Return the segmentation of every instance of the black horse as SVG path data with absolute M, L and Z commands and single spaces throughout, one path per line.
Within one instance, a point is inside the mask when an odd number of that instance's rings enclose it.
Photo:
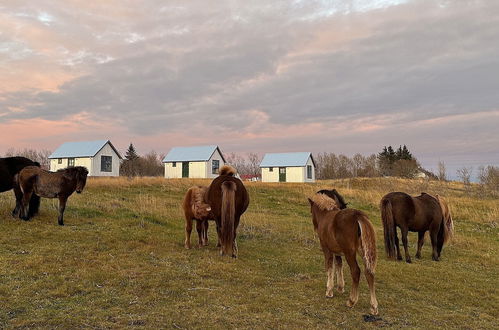
M 22 193 L 20 189 L 16 184 L 15 177 L 25 166 L 35 166 L 40 167 L 40 164 L 24 157 L 7 157 L 5 158 L 0 158 L 0 192 L 4 192 L 9 190 L 14 189 L 14 192 L 16 200 L 16 205 L 12 213 L 14 217 L 18 216 L 21 207 Z M 29 216 L 32 217 L 38 213 L 40 202 L 40 197 L 34 194 L 33 194 L 29 203 Z

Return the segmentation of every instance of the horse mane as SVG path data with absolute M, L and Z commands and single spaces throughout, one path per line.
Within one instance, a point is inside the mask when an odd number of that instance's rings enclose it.
M 343 197 L 338 193 L 336 189 L 329 190 L 323 189 L 317 192 L 318 193 L 324 194 L 326 195 L 336 201 L 337 201 L 338 205 L 338 206 L 340 209 L 344 209 L 347 207 L 348 203 L 346 203 Z
M 325 211 L 339 210 L 339 209 L 334 198 L 332 198 L 326 194 L 324 193 L 319 192 L 310 198 L 310 199 L 320 210 Z
M 224 165 L 220 168 L 219 173 L 219 175 L 224 175 L 235 176 L 235 175 L 237 172 L 235 168 L 229 165 Z

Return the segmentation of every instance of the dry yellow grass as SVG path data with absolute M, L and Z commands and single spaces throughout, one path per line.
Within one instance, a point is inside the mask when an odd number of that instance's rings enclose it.
M 40 216 L 27 223 L 10 217 L 13 200 L 11 193 L 0 194 L 0 328 L 72 328 L 76 327 L 109 328 L 137 327 L 150 328 L 327 328 L 391 327 L 434 328 L 448 327 L 471 328 L 494 328 L 498 315 L 498 231 L 499 211 L 497 198 L 478 199 L 467 195 L 461 184 L 392 179 L 362 179 L 323 181 L 313 184 L 277 184 L 247 183 L 251 203 L 238 231 L 239 256 L 237 260 L 219 257 L 215 245 L 215 229 L 210 225 L 210 244 L 207 248 L 187 250 L 183 248 L 183 219 L 180 206 L 183 194 L 192 184 L 209 184 L 209 180 L 166 180 L 161 178 L 113 179 L 90 178 L 84 194 L 70 197 L 63 228 L 56 225 L 57 202 L 43 199 Z M 366 211 L 377 231 L 379 260 L 376 278 L 381 321 L 365 323 L 362 316 L 369 311 L 368 289 L 363 277 L 361 281 L 359 304 L 353 309 L 346 308 L 347 292 L 328 299 L 324 298 L 326 280 L 321 251 L 313 232 L 306 198 L 321 188 L 339 189 L 351 206 Z M 422 191 L 441 194 L 447 198 L 453 213 L 456 229 L 455 239 L 443 250 L 441 262 L 431 262 L 429 242 L 423 249 L 423 259 L 410 264 L 385 261 L 378 204 L 384 193 L 396 190 L 417 194 Z M 409 236 L 411 254 L 415 253 L 416 234 Z M 349 272 L 345 269 L 346 291 L 350 288 Z

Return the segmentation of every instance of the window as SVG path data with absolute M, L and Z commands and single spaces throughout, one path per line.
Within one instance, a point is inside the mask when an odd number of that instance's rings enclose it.
M 307 179 L 312 179 L 312 167 L 311 165 L 307 165 Z
M 75 158 L 68 158 L 68 167 L 74 167 L 75 165 Z
M 112 172 L 112 156 L 101 156 L 101 172 Z
M 176 167 L 176 162 L 172 162 L 172 167 Z
M 220 161 L 218 160 L 212 160 L 212 174 L 218 174 L 218 172 L 220 165 Z
M 58 160 L 58 164 L 62 164 L 62 158 L 59 158 Z
M 273 172 L 273 167 L 269 167 L 269 172 Z

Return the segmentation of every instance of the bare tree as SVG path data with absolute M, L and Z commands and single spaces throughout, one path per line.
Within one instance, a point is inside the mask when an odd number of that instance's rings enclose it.
M 457 170 L 457 176 L 460 178 L 464 185 L 464 187 L 467 193 L 469 194 L 471 190 L 471 183 L 472 167 L 464 167 L 462 168 Z
M 49 157 L 52 152 L 45 149 L 39 150 L 24 148 L 26 149 L 19 149 L 9 148 L 5 154 L 4 157 L 22 156 L 32 160 L 33 161 L 40 163 L 41 167 L 45 169 L 50 169 L 50 164 Z
M 240 175 L 243 174 L 248 174 L 248 165 L 244 157 L 240 156 L 240 155 L 233 152 L 232 153 L 224 154 L 224 157 L 227 163 L 234 167 Z
M 248 173 L 246 173 L 255 176 L 260 176 L 260 164 L 262 159 L 261 158 L 258 154 L 254 153 L 249 153 L 248 155 L 247 153 L 248 166 L 247 164 Z
M 446 171 L 446 167 L 444 162 L 443 161 L 439 161 L 438 164 L 438 179 L 441 181 L 447 181 Z

